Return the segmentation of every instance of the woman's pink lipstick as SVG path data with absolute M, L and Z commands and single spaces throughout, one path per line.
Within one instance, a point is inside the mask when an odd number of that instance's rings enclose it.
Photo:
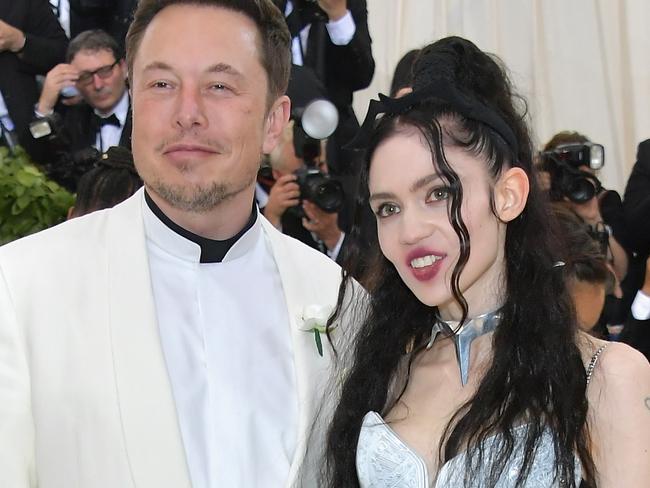
M 410 252 L 407 256 L 406 263 L 411 272 L 416 279 L 423 282 L 428 281 L 434 278 L 440 270 L 443 259 L 447 256 L 443 253 L 429 249 L 419 248 Z M 414 268 L 411 264 L 414 260 L 427 257 L 428 256 L 435 256 L 436 260 L 433 264 L 418 268 Z

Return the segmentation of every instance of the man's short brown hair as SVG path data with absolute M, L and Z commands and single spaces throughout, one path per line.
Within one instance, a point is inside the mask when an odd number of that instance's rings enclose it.
M 115 39 L 103 30 L 98 29 L 84 31 L 80 33 L 70 41 L 66 54 L 66 62 L 70 63 L 79 52 L 86 51 L 96 52 L 106 50 L 112 53 L 116 61 L 121 59 L 122 55 L 119 47 Z
M 126 56 L 129 78 L 132 79 L 134 59 L 145 31 L 149 24 L 158 13 L 165 8 L 172 5 L 189 5 L 219 7 L 241 13 L 251 19 L 257 25 L 259 41 L 260 61 L 267 74 L 268 82 L 268 99 L 269 104 L 286 92 L 291 65 L 290 34 L 283 15 L 271 0 L 140 0 L 131 25 L 126 36 Z

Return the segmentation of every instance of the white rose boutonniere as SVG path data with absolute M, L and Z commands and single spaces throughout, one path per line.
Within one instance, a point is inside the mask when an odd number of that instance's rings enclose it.
M 323 348 L 322 344 L 321 333 L 325 333 L 328 319 L 329 319 L 334 309 L 331 305 L 323 305 L 313 304 L 304 307 L 300 319 L 301 323 L 300 330 L 308 332 L 313 332 L 317 350 L 320 356 L 323 356 Z

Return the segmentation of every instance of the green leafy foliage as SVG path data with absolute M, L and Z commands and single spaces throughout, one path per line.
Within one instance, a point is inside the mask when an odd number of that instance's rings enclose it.
M 74 202 L 74 196 L 54 182 L 50 180 L 35 166 L 31 162 L 27 154 L 19 147 L 13 155 L 4 147 L 0 147 L 0 245 L 47 228 L 61 222 L 65 219 L 68 209 Z

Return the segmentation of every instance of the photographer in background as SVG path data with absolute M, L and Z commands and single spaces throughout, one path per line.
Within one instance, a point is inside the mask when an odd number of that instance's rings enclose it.
M 338 179 L 330 177 L 326 156 L 327 138 L 337 129 L 339 122 L 337 109 L 327 98 L 325 87 L 312 71 L 302 66 L 292 65 L 287 93 L 292 102 L 290 121 L 276 147 L 268 156 L 266 163 L 258 174 L 257 199 L 262 212 L 273 225 L 287 235 L 291 236 L 337 260 L 345 237 L 339 223 L 340 213 L 344 208 L 346 200 L 342 185 Z
M 40 0 L 1 0 L 0 6 L 0 144 L 12 147 L 18 142 L 18 138 L 27 127 L 33 115 L 33 108 L 38 96 L 38 91 L 35 75 L 44 74 L 64 58 L 68 40 L 47 2 Z
M 338 257 L 345 235 L 338 226 L 338 213 L 343 203 L 343 194 L 341 186 L 334 181 L 326 178 L 328 171 L 324 156 L 325 141 L 304 141 L 296 146 L 296 138 L 295 133 L 301 130 L 293 119 L 283 132 L 282 138 L 274 150 L 269 156 L 269 163 L 272 180 L 268 195 L 268 200 L 263 210 L 264 215 L 276 228 L 308 245 L 325 253 L 335 261 Z M 328 191 L 331 198 L 319 199 L 324 194 L 327 198 Z M 316 187 L 308 178 L 315 182 Z
M 285 15 L 292 39 L 292 64 L 307 67 L 321 81 L 327 92 L 327 98 L 332 101 L 338 110 L 340 123 L 336 131 L 329 140 L 327 150 L 331 170 L 333 174 L 349 173 L 353 171 L 352 155 L 341 148 L 355 136 L 359 126 L 352 107 L 353 92 L 369 87 L 375 68 L 368 25 L 368 16 L 366 0 L 273 0 L 276 5 Z
M 597 172 L 604 164 L 604 149 L 602 145 L 594 144 L 585 136 L 576 132 L 564 131 L 555 135 L 545 146 L 541 155 L 540 178 L 542 188 L 547 190 L 552 201 L 560 202 L 572 210 L 590 226 L 595 235 L 600 237 L 608 251 L 610 261 L 619 282 L 623 280 L 627 272 L 628 260 L 624 245 L 627 241 L 627 234 L 621 198 L 616 191 L 604 189 L 597 176 Z
M 604 164 L 605 153 L 602 145 L 592 143 L 587 137 L 576 132 L 565 131 L 557 134 L 546 144 L 541 154 L 540 169 L 541 186 L 547 190 L 551 200 L 565 206 L 571 210 L 587 224 L 592 238 L 598 242 L 614 273 L 616 283 L 611 293 L 607 295 L 605 306 L 596 329 L 596 334 L 610 334 L 610 338 L 615 339 L 620 332 L 627 316 L 627 311 L 622 301 L 623 293 L 620 285 L 627 273 L 628 257 L 623 244 L 627 242 L 627 235 L 621 199 L 617 192 L 603 188 L 597 176 L 597 172 Z
M 103 30 L 84 31 L 70 42 L 67 54 L 67 63 L 55 66 L 46 76 L 42 92 L 35 109 L 34 118 L 29 128 L 31 138 L 25 136 L 27 150 L 35 161 L 41 165 L 52 179 L 74 192 L 80 177 L 92 166 L 93 156 L 88 155 L 91 148 L 101 153 L 110 147 L 119 145 L 131 149 L 131 127 L 130 104 L 126 83 L 126 66 L 116 41 Z
M 357 173 L 361 163 L 361 153 L 345 147 L 354 137 L 359 129 L 359 124 L 352 106 L 354 92 L 369 87 L 375 70 L 371 39 L 368 26 L 367 0 L 272 0 L 284 15 L 292 38 L 292 63 L 311 71 L 324 87 L 326 96 L 337 108 L 339 116 L 338 129 L 327 139 L 327 158 L 330 174 L 338 179 L 343 186 L 346 199 L 339 221 L 344 230 L 350 230 L 356 193 L 359 185 Z

